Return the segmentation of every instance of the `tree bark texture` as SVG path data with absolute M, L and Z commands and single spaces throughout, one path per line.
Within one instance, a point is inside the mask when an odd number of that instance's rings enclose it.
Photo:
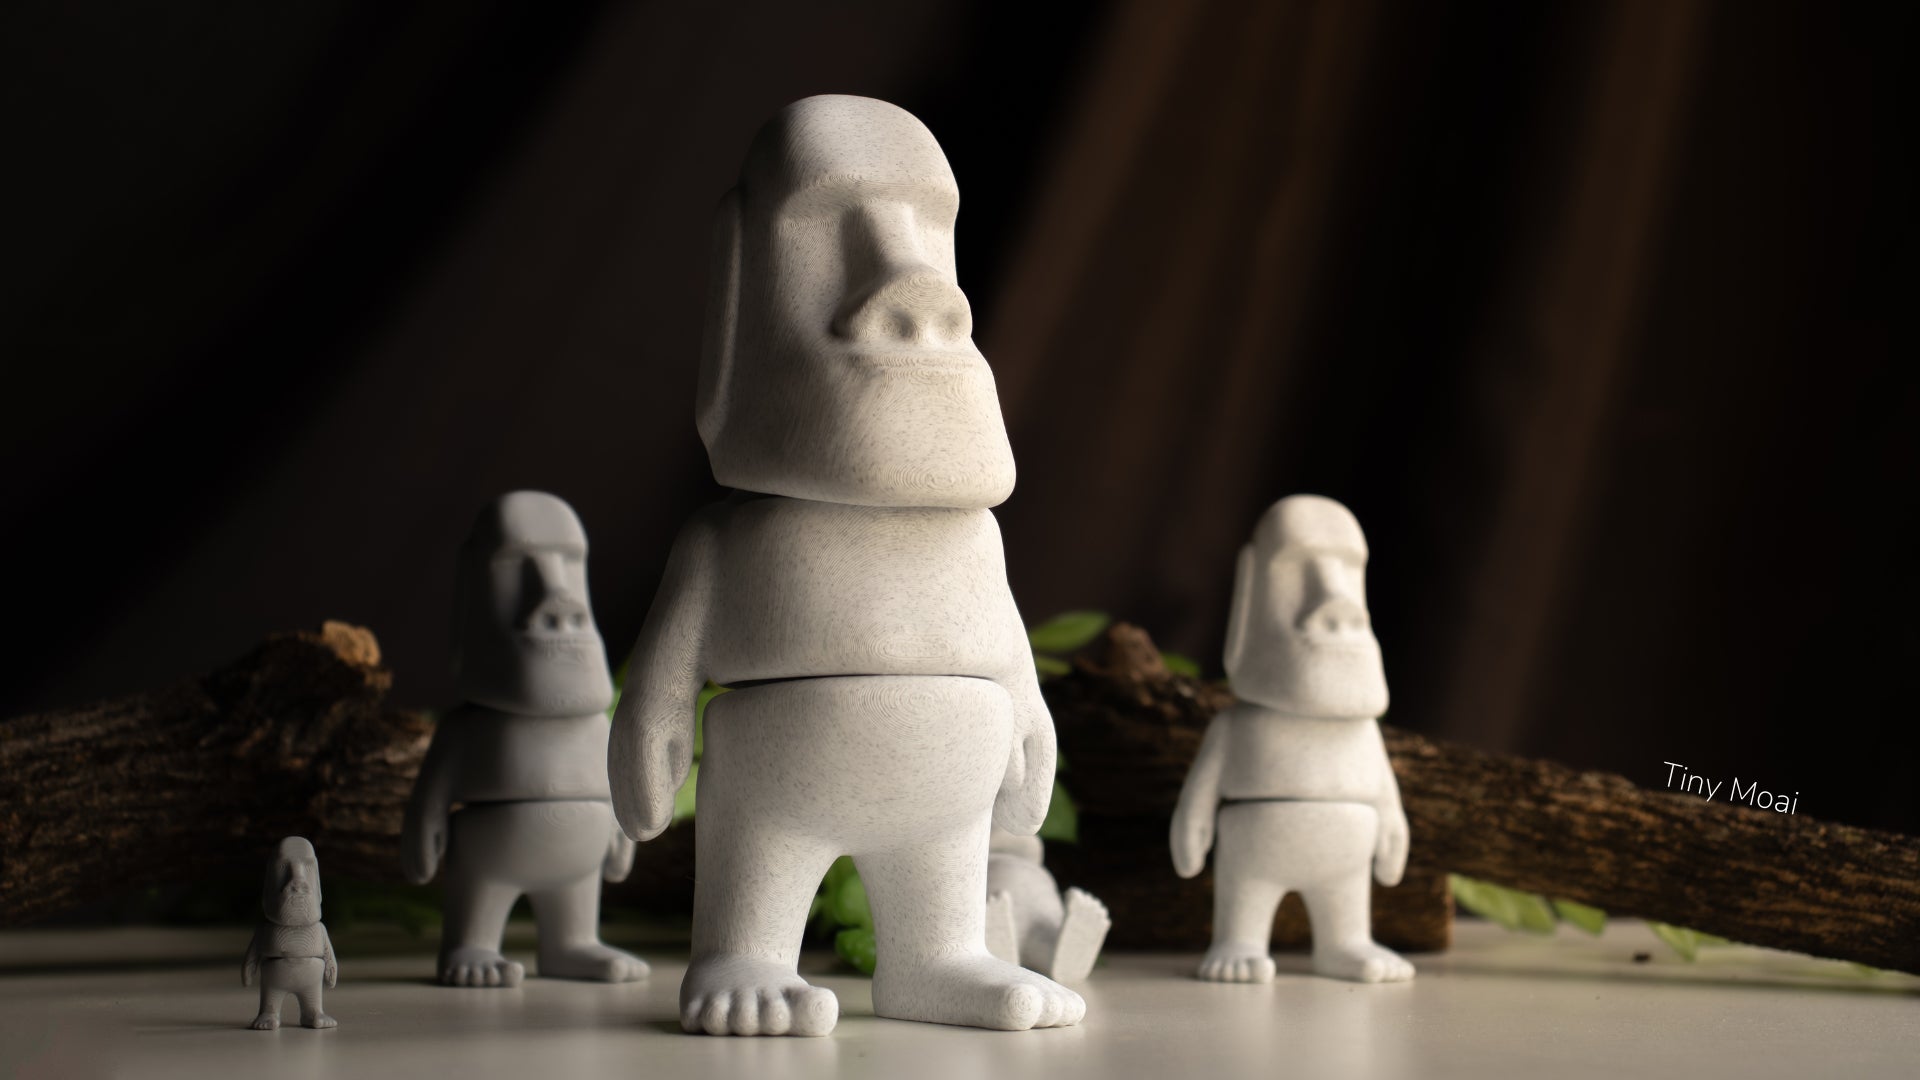
M 1406 880 L 1398 889 L 1375 889 L 1375 931 L 1382 943 L 1429 948 L 1435 920 L 1421 913 L 1428 904 L 1445 908 L 1444 874 L 1452 872 L 1600 908 L 1614 916 L 1653 919 L 1721 935 L 1736 941 L 1920 973 L 1920 839 L 1663 791 L 1647 791 L 1616 775 L 1574 770 L 1551 762 L 1475 751 L 1382 725 L 1410 824 L 1412 849 Z M 1052 846 L 1048 856 L 1062 882 L 1086 887 L 1112 908 L 1116 945 L 1194 948 L 1209 938 L 1209 875 L 1183 882 L 1172 873 L 1168 842 L 1171 812 L 1208 720 L 1234 699 L 1224 687 L 1171 674 L 1143 630 L 1119 624 L 1075 660 L 1075 671 L 1045 684 L 1066 766 L 1061 777 L 1081 812 L 1081 844 Z M 1284 908 L 1276 923 L 1276 942 L 1305 940 L 1297 916 Z

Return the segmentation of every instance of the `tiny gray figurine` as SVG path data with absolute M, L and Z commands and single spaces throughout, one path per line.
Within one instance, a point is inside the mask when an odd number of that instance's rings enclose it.
M 260 984 L 260 1007 L 251 1027 L 256 1030 L 276 1030 L 281 1024 L 280 1013 L 285 994 L 292 993 L 299 1002 L 303 1026 L 320 1029 L 336 1027 L 337 1021 L 322 1011 L 322 987 L 334 988 L 338 975 L 337 961 L 325 926 L 321 922 L 321 890 L 316 854 L 308 840 L 295 836 L 283 839 L 266 870 L 262 896 L 264 916 L 248 945 L 242 972 L 243 986 L 251 987 L 257 979 Z
M 437 974 L 445 985 L 512 988 L 524 979 L 524 967 L 499 951 L 508 915 L 521 894 L 529 895 L 538 923 L 538 969 L 542 976 L 621 982 L 646 976 L 646 962 L 598 940 L 601 880 L 622 881 L 631 870 L 635 848 L 615 824 L 607 776 L 608 717 L 614 691 L 602 641 L 591 614 L 586 581 L 587 538 L 566 502 L 544 492 L 520 491 L 501 496 L 481 512 L 461 552 L 456 593 L 456 686 L 467 703 L 441 719 L 419 773 L 403 825 L 402 858 L 407 879 L 427 883 L 445 857 L 445 919 Z

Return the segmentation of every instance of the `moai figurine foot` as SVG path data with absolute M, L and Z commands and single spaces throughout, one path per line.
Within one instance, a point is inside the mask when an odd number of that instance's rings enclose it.
M 456 685 L 466 703 L 441 719 L 419 773 L 402 829 L 404 875 L 415 883 L 427 883 L 445 858 L 444 928 L 437 975 L 448 986 L 511 987 L 521 983 L 525 969 L 499 951 L 508 914 L 520 895 L 530 895 L 538 927 L 538 972 L 543 976 L 621 982 L 644 977 L 645 961 L 601 943 L 598 933 L 601 880 L 620 881 L 630 872 L 635 848 L 613 821 L 606 765 L 608 709 L 614 695 L 602 641 L 592 618 L 586 581 L 587 538 L 569 505 L 549 494 L 521 490 L 498 498 L 481 513 L 461 552 L 456 589 Z
M 871 1000 L 879 1016 L 1001 1029 L 1072 1025 L 1084 1016 L 1079 995 L 987 952 L 984 929 L 990 827 L 1035 833 L 1049 803 L 1056 748 L 990 509 L 1010 495 L 1015 473 L 991 372 L 972 342 L 970 309 L 955 280 L 953 235 L 958 189 L 939 145 L 912 115 L 875 99 L 823 95 L 788 106 L 755 136 L 736 187 L 721 203 L 696 418 L 716 478 L 737 494 L 694 515 L 681 531 L 630 662 L 630 683 L 614 718 L 610 763 L 616 811 L 629 836 L 645 840 L 665 829 L 691 757 L 696 697 L 708 679 L 734 688 L 707 705 L 699 786 L 693 956 L 680 992 L 683 1028 L 715 1034 L 827 1034 L 838 1018 L 835 996 L 798 978 L 796 963 L 812 894 L 836 855 L 853 854 L 871 899 L 878 946 Z M 884 762 L 855 786 L 833 780 L 848 760 Z
M 256 1030 L 273 1030 L 281 1026 L 281 1011 L 285 995 L 292 993 L 300 1005 L 301 1023 L 308 1028 L 334 1028 L 338 1022 L 322 1010 L 322 989 L 337 985 L 338 963 L 321 916 L 321 888 L 316 854 L 308 840 L 298 836 L 282 839 L 273 860 L 267 865 L 262 893 L 263 917 L 250 941 L 243 964 L 242 986 L 260 983 L 260 1010 L 250 1026 Z
M 1239 556 L 1224 665 L 1239 702 L 1213 719 L 1181 792 L 1170 831 L 1176 873 L 1189 878 L 1199 874 L 1216 835 L 1214 940 L 1197 973 L 1204 980 L 1265 983 L 1275 972 L 1268 950 L 1276 907 L 1289 890 L 1301 893 L 1313 927 L 1313 966 L 1320 974 L 1364 982 L 1410 980 L 1413 966 L 1371 940 L 1369 876 L 1390 887 L 1400 881 L 1408 855 L 1408 827 L 1377 721 L 1389 702 L 1379 647 L 1371 629 L 1363 585 L 1368 548 L 1358 523 L 1345 507 L 1330 499 L 1302 494 L 1284 499 L 1268 510 Z
M 1084 890 L 1072 887 L 1062 893 L 1043 863 L 1044 847 L 1038 836 L 1018 836 L 996 829 L 993 834 L 987 874 L 987 939 L 989 950 L 1001 959 L 1020 964 L 1062 983 L 1078 983 L 1089 976 L 1112 923 L 1106 906 Z

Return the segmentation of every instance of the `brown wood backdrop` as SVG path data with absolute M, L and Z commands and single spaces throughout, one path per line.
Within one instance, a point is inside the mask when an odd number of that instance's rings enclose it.
M 0 528 L 12 577 L 0 714 L 78 704 L 212 669 L 274 629 L 348 618 L 379 633 L 402 705 L 444 704 L 451 555 L 477 505 L 511 486 L 544 486 L 573 501 L 591 530 L 596 609 L 616 651 L 636 632 L 678 520 L 715 494 L 690 420 L 707 217 L 757 122 L 790 98 L 828 90 L 883 95 L 919 112 L 944 140 L 966 193 L 959 258 L 1015 438 L 1021 486 L 1000 514 L 1023 610 L 1105 607 L 1215 668 L 1234 548 L 1268 501 L 1315 490 L 1352 504 L 1374 539 L 1373 609 L 1405 722 L 1427 733 L 1661 783 L 1666 761 L 1799 793 L 1809 815 L 1920 832 L 1909 763 L 1885 751 L 1911 724 L 1903 676 L 1917 668 L 1920 391 L 1904 340 L 1914 244 L 1904 101 L 1913 88 L 1893 7 L 1713 2 L 1491 5 L 1269 0 L 1030 5 L 884 2 L 586 5 L 62 5 L 31 0 L 0 12 L 9 227 L 0 292 Z

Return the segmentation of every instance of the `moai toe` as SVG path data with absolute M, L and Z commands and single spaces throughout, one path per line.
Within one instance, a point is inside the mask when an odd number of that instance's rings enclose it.
M 717 957 L 695 961 L 689 968 L 681 989 L 681 1020 L 683 1031 L 695 1034 L 751 1036 L 757 1035 L 819 1037 L 831 1033 L 838 1019 L 838 1002 L 832 991 L 806 983 L 790 968 L 772 961 Z
M 1415 966 L 1394 952 L 1370 941 L 1352 946 L 1314 949 L 1313 968 L 1318 974 L 1364 983 L 1411 981 L 1415 974 Z
M 524 965 L 506 958 L 497 951 L 480 947 L 460 947 L 444 953 L 439 961 L 439 978 L 442 983 L 449 986 L 510 988 L 520 986 L 524 978 Z
M 965 955 L 890 966 L 876 972 L 873 995 L 876 1016 L 1002 1030 L 1022 1030 L 1079 1024 L 1085 1015 L 1085 1001 L 1076 993 L 1039 974 L 990 956 Z
M 1259 946 L 1225 945 L 1212 947 L 1204 957 L 1196 974 L 1197 978 L 1207 981 L 1241 983 L 1271 983 L 1275 973 L 1275 961 Z

